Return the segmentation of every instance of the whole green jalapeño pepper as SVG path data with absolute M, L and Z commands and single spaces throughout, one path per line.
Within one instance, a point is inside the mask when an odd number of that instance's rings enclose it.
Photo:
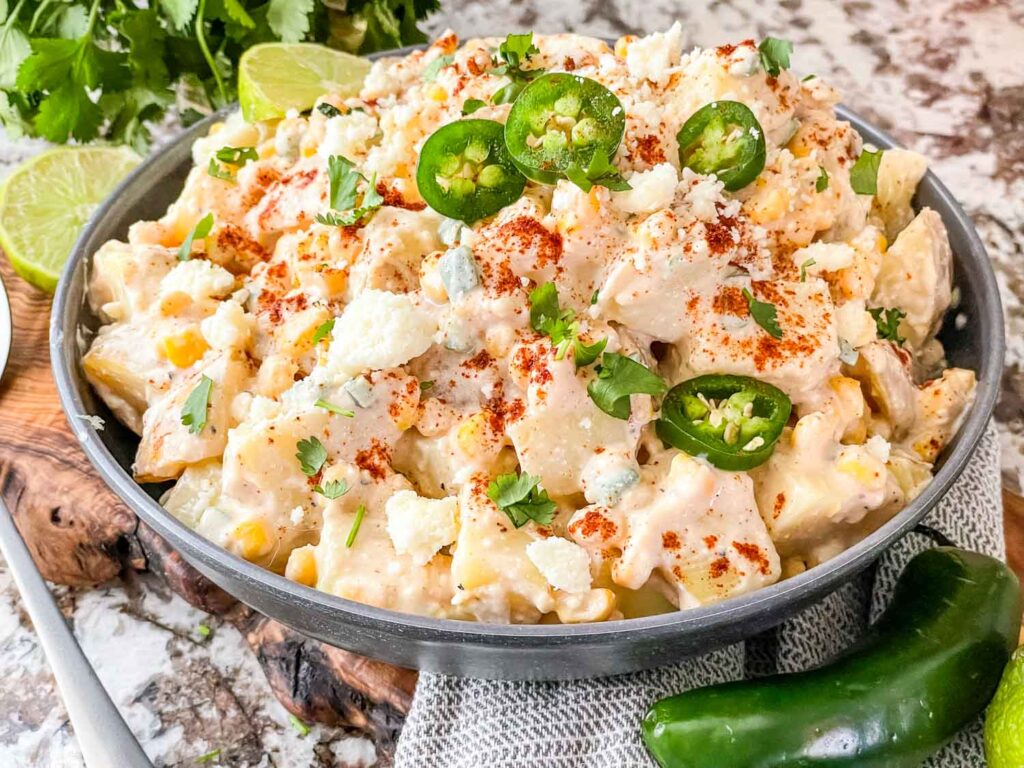
M 774 386 L 750 377 L 721 374 L 708 374 L 684 381 L 671 389 L 662 403 L 661 415 L 656 424 L 656 433 L 665 443 L 694 456 L 704 456 L 713 466 L 730 471 L 748 470 L 765 462 L 770 456 L 791 412 L 791 402 L 786 394 Z
M 910 561 L 898 581 L 890 606 L 859 643 L 826 665 L 804 672 L 728 683 L 691 690 L 653 704 L 642 725 L 646 746 L 662 768 L 912 768 L 931 755 L 982 712 L 997 688 L 1003 669 L 1017 643 L 1022 609 L 1019 580 L 1005 564 L 988 556 L 951 547 L 927 550 Z
M 621 141 L 625 127 L 625 112 L 617 96 L 596 81 L 568 73 L 550 73 L 537 78 L 524 89 L 512 106 L 505 127 L 505 141 L 516 164 L 527 177 L 542 183 L 551 184 L 564 177 L 569 167 L 587 168 L 597 152 L 612 159 Z
M 450 218 L 470 223 L 494 214 L 520 197 L 525 185 L 525 179 L 512 161 L 504 143 L 503 125 L 494 121 L 479 119 L 464 119 L 444 125 L 428 137 L 421 150 L 416 176 L 419 193 L 431 208 Z
M 700 174 L 714 174 L 724 185 L 726 190 L 735 191 L 752 182 L 764 168 L 766 160 L 766 145 L 763 131 L 753 112 L 743 103 L 732 101 L 716 101 L 703 106 L 687 120 L 677 135 L 680 164 Z

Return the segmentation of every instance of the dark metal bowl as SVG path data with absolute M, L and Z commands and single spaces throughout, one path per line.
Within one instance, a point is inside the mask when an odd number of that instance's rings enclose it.
M 939 180 L 929 172 L 918 189 L 917 204 L 935 209 L 945 222 L 956 259 L 956 279 L 962 298 L 959 310 L 968 320 L 960 329 L 948 322 L 941 335 L 951 364 L 978 371 L 977 396 L 961 429 L 942 455 L 934 479 L 919 497 L 878 530 L 838 556 L 799 575 L 753 593 L 696 609 L 643 618 L 584 625 L 493 625 L 426 618 L 368 606 L 304 587 L 233 555 L 194 532 L 165 511 L 155 500 L 166 486 L 138 485 L 129 473 L 139 439 L 115 420 L 86 382 L 80 366 L 82 329 L 95 330 L 99 325 L 83 298 L 91 256 L 108 239 L 125 237 L 129 225 L 136 220 L 158 218 L 179 193 L 191 164 L 190 145 L 208 129 L 209 120 L 194 126 L 135 170 L 97 211 L 79 239 L 63 273 L 53 307 L 50 336 L 52 365 L 63 408 L 75 433 L 98 472 L 122 500 L 208 578 L 245 603 L 307 635 L 373 658 L 409 667 L 459 675 L 512 679 L 579 678 L 620 673 L 659 665 L 745 638 L 775 625 L 844 583 L 910 530 L 931 509 L 963 469 L 984 430 L 996 400 L 1004 353 L 1003 321 L 997 285 L 987 255 L 967 216 Z M 867 140 L 879 147 L 894 147 L 894 140 L 844 109 L 838 110 Z M 106 429 L 97 432 L 80 414 L 98 414 L 106 420 Z

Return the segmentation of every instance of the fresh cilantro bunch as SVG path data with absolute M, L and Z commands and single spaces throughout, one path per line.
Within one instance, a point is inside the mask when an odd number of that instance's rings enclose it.
M 105 140 L 145 150 L 151 138 L 146 124 L 161 119 L 168 108 L 176 105 L 186 123 L 235 99 L 235 68 L 244 49 L 262 42 L 321 42 L 350 51 L 367 52 L 426 40 L 415 23 L 439 7 L 439 0 L 350 0 L 341 12 L 324 0 L 50 0 L 8 0 L 0 4 L 0 120 L 9 134 L 37 136 L 55 142 Z

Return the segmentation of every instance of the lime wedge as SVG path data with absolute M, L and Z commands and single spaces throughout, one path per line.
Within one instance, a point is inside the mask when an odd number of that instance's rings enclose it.
M 356 96 L 371 65 L 366 59 L 311 43 L 267 43 L 254 46 L 245 51 L 239 63 L 238 93 L 243 115 L 249 122 L 283 117 L 289 109 L 306 110 L 311 108 L 319 97 L 326 93 L 335 93 L 345 97 Z
M 94 211 L 113 189 L 141 160 L 130 149 L 98 146 L 94 147 L 62 147 L 45 152 L 16 167 L 0 186 L 0 243 L 17 273 L 34 285 L 48 292 L 54 292 L 61 271 L 82 228 Z

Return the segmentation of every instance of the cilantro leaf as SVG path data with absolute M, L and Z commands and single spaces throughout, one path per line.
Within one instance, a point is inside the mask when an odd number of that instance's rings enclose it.
M 282 42 L 290 43 L 303 41 L 306 37 L 310 30 L 310 17 L 316 8 L 315 0 L 271 0 L 268 4 L 266 20 L 271 29 Z
M 555 360 L 562 360 L 570 347 L 574 349 L 573 358 L 577 369 L 590 364 L 602 353 L 607 343 L 606 337 L 588 346 L 578 338 L 579 325 L 575 318 L 575 312 L 570 308 L 560 309 L 556 285 L 549 281 L 537 287 L 530 294 L 530 317 L 531 325 L 537 332 L 545 334 L 551 339 L 556 351 Z
M 440 70 L 451 65 L 454 61 L 454 55 L 441 55 L 425 67 L 422 73 L 422 79 L 427 82 L 431 82 L 435 80 L 439 74 Z
M 899 327 L 902 319 L 906 318 L 906 312 L 898 308 L 880 308 L 868 308 L 869 313 L 873 317 L 876 323 L 877 334 L 879 338 L 893 342 L 900 346 L 904 344 L 906 340 L 899 332 Z
M 333 226 L 352 226 L 377 210 L 383 203 L 383 198 L 376 188 L 376 173 L 368 181 L 347 158 L 339 155 L 331 155 L 328 161 L 328 172 L 330 187 L 330 204 L 333 211 L 318 214 L 315 220 L 322 224 Z M 365 182 L 361 205 L 357 206 L 359 181 Z
M 199 0 L 160 0 L 160 5 L 162 9 L 166 11 L 174 26 L 179 30 L 183 30 L 189 23 L 197 11 Z
M 777 321 L 777 310 L 774 304 L 757 300 L 749 289 L 743 288 L 743 295 L 748 303 L 748 308 L 751 316 L 757 324 L 775 339 L 781 339 L 783 335 L 782 330 Z
M 197 238 L 202 239 L 208 236 L 212 229 L 214 222 L 214 217 L 212 213 L 207 213 L 204 217 L 199 220 L 181 245 L 178 252 L 178 261 L 190 261 L 193 242 Z
M 366 512 L 366 508 L 364 505 L 360 504 L 356 511 L 356 514 L 345 543 L 346 548 L 352 548 L 364 517 Z
M 419 382 L 419 387 L 421 392 L 426 392 L 430 390 L 434 387 L 435 383 L 433 380 L 424 380 Z
M 594 362 L 603 352 L 608 342 L 607 338 L 602 338 L 598 341 L 588 346 L 577 338 L 574 341 L 574 362 L 578 368 L 587 366 Z
M 605 154 L 601 152 L 595 152 L 586 169 L 582 169 L 578 164 L 573 163 L 565 170 L 566 177 L 584 191 L 588 192 L 596 185 L 603 186 L 615 191 L 625 191 L 632 188 Z
M 327 102 L 321 102 L 316 107 L 317 111 L 329 118 L 340 116 L 342 113 L 338 108 Z
M 587 390 L 589 395 L 597 407 L 613 417 L 625 420 L 629 418 L 631 412 L 630 395 L 637 394 L 662 395 L 667 389 L 667 385 L 661 377 L 642 364 L 626 356 L 615 353 L 604 353 L 598 369 L 598 376 L 589 383 Z
M 809 258 L 800 264 L 800 271 L 799 273 L 801 282 L 805 282 L 807 275 L 807 269 L 812 266 L 816 264 L 816 260 L 812 258 Z
M 208 174 L 213 177 L 232 182 L 236 179 L 234 173 L 230 168 L 224 168 L 222 164 L 231 165 L 237 169 L 245 166 L 249 161 L 258 159 L 258 152 L 253 147 L 237 147 L 225 146 L 215 152 L 214 156 L 210 160 L 208 168 Z
M 314 403 L 315 407 L 320 407 L 332 413 L 350 418 L 354 418 L 355 414 L 354 411 L 342 408 L 341 407 L 323 399 L 318 399 Z
M 305 440 L 299 440 L 296 445 L 297 449 L 296 457 L 299 461 L 302 472 L 306 475 L 311 477 L 320 472 L 328 457 L 327 450 L 314 435 Z
M 0 88 L 9 89 L 15 87 L 19 67 L 32 54 L 32 48 L 28 37 L 16 23 L 16 18 L 12 12 L 0 29 Z
M 783 69 L 788 69 L 790 65 L 790 56 L 793 50 L 792 42 L 772 37 L 765 37 L 758 46 L 761 65 L 770 77 L 777 77 Z
M 315 344 L 332 333 L 335 323 L 336 318 L 332 317 L 316 328 L 312 337 L 312 343 Z
M 530 520 L 543 525 L 550 524 L 554 518 L 557 506 L 549 497 L 546 491 L 539 487 L 540 478 L 524 473 L 520 474 L 510 473 L 500 475 L 487 486 L 487 495 L 509 519 L 515 528 L 521 528 Z
M 819 175 L 815 182 L 815 190 L 820 193 L 829 187 L 829 174 L 823 166 L 819 166 Z
M 541 68 L 527 70 L 522 68 L 523 64 L 540 51 L 533 43 L 533 32 L 522 34 L 509 34 L 499 46 L 497 58 L 493 59 L 491 73 L 498 76 L 505 75 L 511 81 L 494 93 L 491 98 L 493 104 L 513 103 L 528 83 L 544 72 Z
M 522 63 L 541 51 L 534 45 L 532 32 L 520 34 L 509 34 L 503 42 L 499 44 L 498 53 L 499 57 L 504 60 L 507 66 L 518 69 Z
M 851 168 L 849 176 L 851 187 L 856 194 L 873 195 L 877 193 L 877 176 L 883 154 L 883 150 L 873 151 L 865 149 Z
M 210 397 L 213 385 L 213 380 L 203 374 L 200 381 L 187 397 L 182 407 L 180 419 L 182 425 L 189 426 L 189 434 L 200 434 L 205 427 L 207 422 Z
M 318 484 L 313 487 L 313 491 L 321 495 L 330 500 L 334 500 L 345 494 L 349 489 L 347 482 L 343 480 L 333 480 L 322 485 Z
M 557 319 L 560 313 L 559 302 L 557 288 L 553 282 L 546 282 L 531 291 L 529 295 L 531 327 L 536 331 L 542 333 L 547 333 L 548 323 Z
M 475 98 L 469 98 L 464 103 L 461 112 L 464 116 L 472 114 L 481 108 L 486 106 L 486 102 Z

